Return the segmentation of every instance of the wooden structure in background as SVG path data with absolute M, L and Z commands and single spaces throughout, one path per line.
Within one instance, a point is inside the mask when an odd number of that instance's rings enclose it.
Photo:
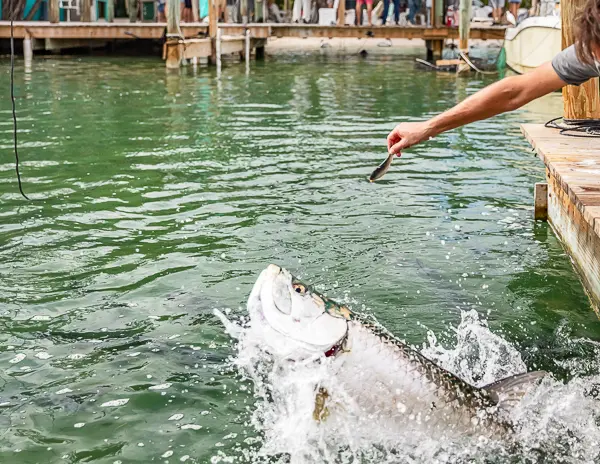
M 297 24 L 219 24 L 226 35 L 244 35 L 246 29 L 250 29 L 252 37 L 264 39 L 271 36 L 278 37 L 360 38 L 375 37 L 373 38 L 441 40 L 458 39 L 458 29 L 443 27 L 438 28 L 393 26 L 389 27 L 343 26 L 328 26 Z M 132 40 L 137 37 L 141 39 L 161 39 L 165 27 L 165 23 L 151 23 L 63 22 L 56 24 L 44 21 L 19 21 L 14 24 L 15 38 L 24 38 L 26 31 L 35 39 L 77 39 L 102 40 L 125 39 Z M 479 26 L 473 25 L 470 29 L 470 39 L 503 40 L 505 27 L 497 26 Z M 208 25 L 204 23 L 181 23 L 180 28 L 185 38 L 204 36 L 208 33 Z M 0 38 L 10 38 L 10 21 L 0 21 Z
M 469 32 L 471 24 L 471 18 L 472 4 L 471 0 L 460 0 L 459 12 L 460 16 L 459 23 L 459 40 L 460 38 L 459 48 L 463 53 L 468 54 L 469 48 L 468 41 L 470 36 Z
M 48 3 L 48 18 L 51 24 L 52 23 L 59 23 L 60 17 L 59 0 L 49 0 Z
M 185 48 L 182 42 L 184 38 L 180 26 L 180 0 L 167 0 L 166 8 L 167 12 L 167 34 L 166 41 L 164 45 L 163 55 L 168 69 L 177 69 L 180 67 Z
M 86 22 L 90 22 L 91 20 L 92 5 L 90 0 L 81 0 L 81 21 Z
M 600 96 L 598 90 L 599 83 L 597 77 L 580 86 L 567 86 L 563 88 L 564 110 L 564 117 L 567 119 L 600 119 Z M 585 0 L 566 0 L 561 5 L 562 48 L 566 48 L 575 42 L 573 23 L 577 10 L 585 5 Z
M 445 40 L 458 38 L 459 32 L 457 28 L 437 27 L 411 27 L 325 26 L 310 24 L 224 24 L 217 21 L 217 8 L 215 0 L 209 0 L 209 23 L 179 23 L 180 8 L 178 0 L 167 0 L 167 17 L 171 18 L 167 25 L 167 39 L 162 52 L 168 68 L 178 68 L 183 59 L 209 57 L 216 64 L 216 50 L 217 28 L 221 30 L 222 36 L 221 42 L 223 53 L 244 53 L 247 30 L 251 44 L 251 48 L 255 48 L 257 59 L 263 57 L 266 39 L 272 36 L 279 37 L 358 38 L 425 39 L 428 51 L 434 53 L 438 59 L 441 55 Z M 61 40 L 79 40 L 78 46 L 92 45 L 94 41 L 129 40 L 157 40 L 163 38 L 165 23 L 83 22 L 70 22 L 54 23 L 42 21 L 21 21 L 14 24 L 14 37 L 24 39 L 27 35 L 32 39 L 51 39 L 58 45 Z M 503 39 L 505 27 L 474 26 L 470 28 L 470 37 L 476 39 Z M 0 39 L 10 37 L 10 22 L 0 20 Z M 114 0 L 108 0 L 109 18 L 114 17 Z M 207 55 L 208 44 L 212 51 Z
M 114 20 L 114 16 L 115 16 L 114 12 L 115 0 L 107 0 L 106 4 L 107 12 L 107 21 L 111 24 Z
M 337 23 L 338 26 L 344 26 L 345 24 L 346 11 L 345 4 L 346 0 L 339 0 L 338 12 Z
M 546 166 L 547 191 L 547 218 L 570 254 L 592 302 L 594 308 L 600 318 L 600 139 L 589 137 L 568 137 L 560 134 L 558 129 L 547 128 L 542 125 L 528 124 L 522 126 L 522 131 Z M 563 89 L 564 115 L 565 119 L 600 119 L 600 94 L 597 77 L 579 87 L 567 86 Z M 562 32 L 563 48 L 570 46 L 574 42 L 573 19 L 578 7 L 583 6 L 584 0 L 564 0 L 561 5 L 562 13 Z M 544 200 L 537 198 L 538 203 Z

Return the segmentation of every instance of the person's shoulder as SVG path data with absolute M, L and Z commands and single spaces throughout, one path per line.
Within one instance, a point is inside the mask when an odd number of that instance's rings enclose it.
M 578 57 L 576 51 L 575 46 L 573 45 L 563 50 L 553 58 L 552 65 L 555 71 L 564 82 L 571 85 L 579 85 L 594 77 L 598 77 L 598 70 L 595 65 L 581 62 Z

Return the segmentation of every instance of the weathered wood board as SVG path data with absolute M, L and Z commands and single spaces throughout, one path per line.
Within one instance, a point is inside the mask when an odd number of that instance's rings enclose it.
M 588 292 L 595 310 L 600 310 L 600 138 L 583 138 L 560 135 L 557 129 L 546 128 L 542 125 L 532 124 L 524 124 L 521 130 L 546 166 L 546 174 L 548 185 L 548 219 L 569 252 Z
M 266 38 L 270 36 L 283 37 L 347 37 L 364 38 L 368 37 L 383 38 L 434 39 L 454 39 L 458 37 L 458 29 L 445 27 L 434 28 L 430 27 L 410 27 L 394 26 L 390 27 L 342 26 L 324 26 L 313 24 L 218 24 L 225 36 L 244 36 L 246 28 L 250 30 L 252 39 Z M 28 34 L 33 38 L 43 39 L 47 38 L 58 39 L 161 39 L 166 23 L 92 22 L 68 22 L 52 23 L 44 21 L 19 21 L 14 24 L 14 38 L 23 38 Z M 505 30 L 504 26 L 471 26 L 470 37 L 474 39 L 503 39 Z M 209 26 L 205 23 L 180 23 L 184 38 L 204 37 L 208 33 Z M 0 38 L 10 38 L 10 21 L 0 21 Z

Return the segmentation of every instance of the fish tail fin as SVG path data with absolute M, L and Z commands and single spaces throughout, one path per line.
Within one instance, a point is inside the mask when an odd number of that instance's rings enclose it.
M 225 328 L 225 332 L 231 336 L 232 338 L 239 339 L 243 330 L 241 326 L 230 321 L 222 312 L 217 309 L 213 309 L 213 313 L 221 322 Z
M 545 371 L 534 371 L 526 373 L 517 374 L 498 381 L 481 388 L 487 392 L 500 409 L 507 411 L 512 409 L 518 404 L 525 394 L 547 374 Z

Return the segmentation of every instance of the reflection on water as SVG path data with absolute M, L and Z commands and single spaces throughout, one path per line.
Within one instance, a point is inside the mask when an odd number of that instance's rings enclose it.
M 449 344 L 462 309 L 475 308 L 520 354 L 528 367 L 547 368 L 563 379 L 581 370 L 596 371 L 595 352 L 571 341 L 600 339 L 599 327 L 564 252 L 546 225 L 531 222 L 532 185 L 544 175 L 519 133 L 518 123 L 552 117 L 524 111 L 461 128 L 404 154 L 380 183 L 370 185 L 365 178 L 385 156 L 385 136 L 395 122 L 430 117 L 492 81 L 474 76 L 466 80 L 415 71 L 411 60 L 309 59 L 254 63 L 247 77 L 242 66 L 225 66 L 218 81 L 212 68 L 168 73 L 156 61 L 36 59 L 28 76 L 19 62 L 16 74 L 23 178 L 31 203 L 20 199 L 14 176 L 9 99 L 1 100 L 0 268 L 0 386 L 1 462 L 146 462 L 167 459 L 206 463 L 219 453 L 237 457 L 258 432 L 248 421 L 255 402 L 251 388 L 226 361 L 236 351 L 209 310 L 220 307 L 239 315 L 255 277 L 270 262 L 278 262 L 333 296 L 375 314 L 388 329 L 412 342 L 422 344 L 429 329 Z M 8 94 L 7 67 L 1 91 Z M 545 101 L 555 104 L 561 96 L 552 94 Z M 568 335 L 555 337 L 558 326 Z

